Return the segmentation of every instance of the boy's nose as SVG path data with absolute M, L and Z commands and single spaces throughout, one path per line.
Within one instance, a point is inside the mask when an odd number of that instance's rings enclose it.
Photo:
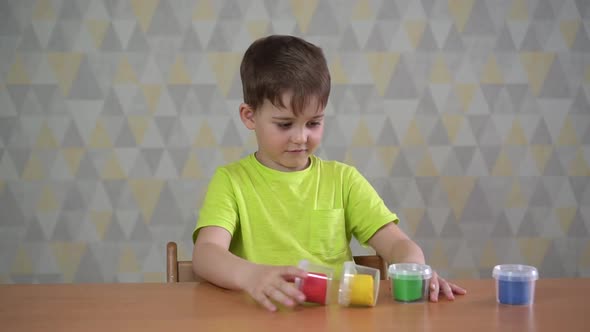
M 302 143 L 306 143 L 307 133 L 305 129 L 298 129 L 296 130 L 295 130 L 292 136 L 292 141 L 299 144 Z

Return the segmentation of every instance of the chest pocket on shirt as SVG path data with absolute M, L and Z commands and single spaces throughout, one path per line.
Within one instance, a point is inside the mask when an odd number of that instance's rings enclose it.
M 312 210 L 310 214 L 309 229 L 309 248 L 310 252 L 324 259 L 329 259 L 347 252 L 348 244 L 346 240 L 346 230 L 344 209 L 325 209 L 323 210 Z

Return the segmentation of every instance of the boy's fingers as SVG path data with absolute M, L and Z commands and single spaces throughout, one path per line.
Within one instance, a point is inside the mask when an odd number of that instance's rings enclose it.
M 449 300 L 454 300 L 454 297 L 453 292 L 448 282 L 447 282 L 443 279 L 442 278 L 440 287 L 443 292 Z
M 463 288 L 454 284 L 450 283 L 449 284 L 452 290 L 455 294 L 465 295 L 467 293 L 466 289 Z
M 289 297 L 283 293 L 280 289 L 276 288 L 271 288 L 268 292 L 268 296 L 271 298 L 275 301 L 281 303 L 286 306 L 291 307 L 295 305 L 295 302 Z
M 254 299 L 268 310 L 271 311 L 276 311 L 276 307 L 268 298 L 263 292 L 256 294 L 256 296 L 254 296 Z
M 284 277 L 292 279 L 296 277 L 302 278 L 306 278 L 307 276 L 307 272 L 299 268 L 292 266 L 285 266 L 282 268 L 281 275 Z
M 291 284 L 286 282 L 283 282 L 280 287 L 280 290 L 287 296 L 292 299 L 294 299 L 298 302 L 301 303 L 305 301 L 305 297 L 304 294 Z

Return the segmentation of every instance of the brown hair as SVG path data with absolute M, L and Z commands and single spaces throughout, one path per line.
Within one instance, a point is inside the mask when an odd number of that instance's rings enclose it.
M 300 38 L 282 35 L 273 35 L 255 40 L 246 51 L 241 63 L 240 70 L 243 90 L 244 102 L 255 110 L 262 105 L 266 98 L 275 106 L 285 108 L 282 99 L 284 93 L 292 93 L 291 102 L 291 108 L 295 114 L 301 113 L 311 100 L 317 99 L 319 110 L 325 108 L 330 92 L 330 75 L 322 49 Z

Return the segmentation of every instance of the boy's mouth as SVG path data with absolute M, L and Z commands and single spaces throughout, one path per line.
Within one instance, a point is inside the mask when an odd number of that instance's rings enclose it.
M 293 150 L 287 150 L 287 152 L 292 153 L 301 153 L 307 151 L 306 149 L 295 149 Z

